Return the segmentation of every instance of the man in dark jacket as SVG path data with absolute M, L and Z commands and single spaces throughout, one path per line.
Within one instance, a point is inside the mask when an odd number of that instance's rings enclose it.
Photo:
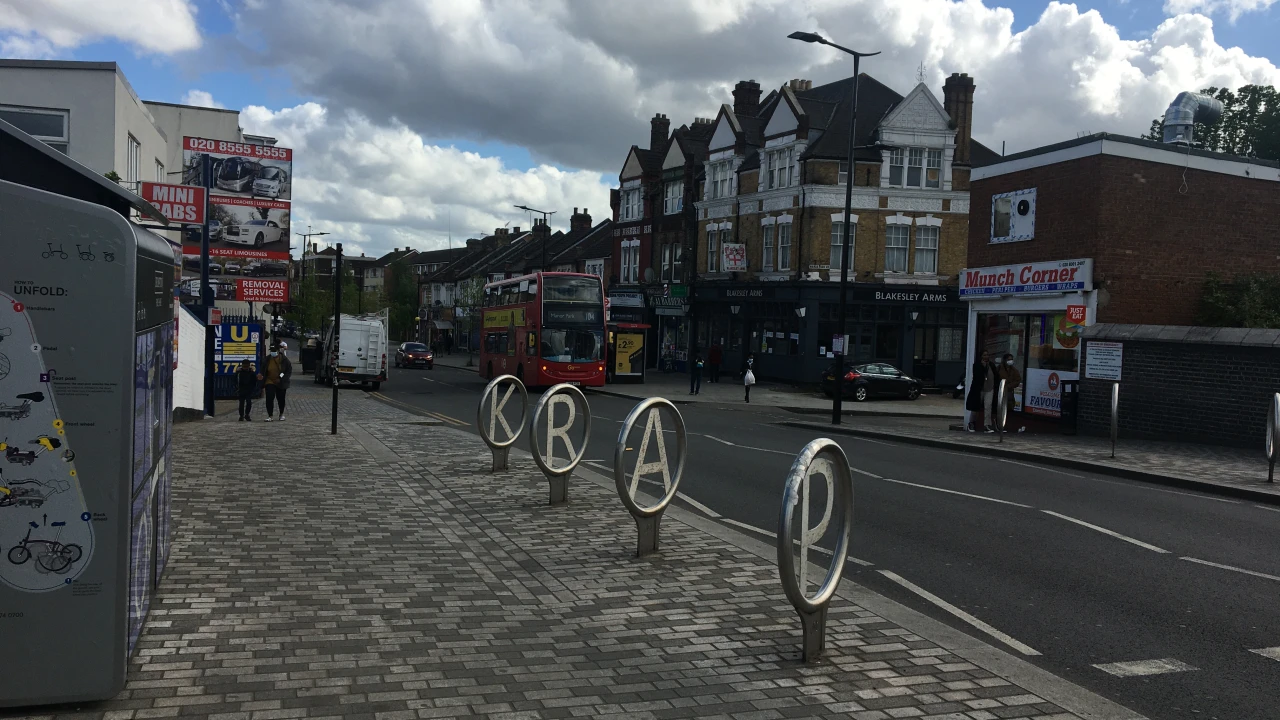
M 258 392 L 258 384 L 264 377 L 255 371 L 252 364 L 249 360 L 243 360 L 238 369 L 236 374 L 239 416 L 239 421 L 251 421 L 251 412 L 253 397 Z
M 285 413 L 286 393 L 290 383 L 292 370 L 291 363 L 285 353 L 287 346 L 283 342 L 277 347 L 273 347 L 265 364 L 264 383 L 268 416 L 267 421 L 271 423 L 275 403 L 278 402 L 280 411 L 280 421 L 285 420 Z

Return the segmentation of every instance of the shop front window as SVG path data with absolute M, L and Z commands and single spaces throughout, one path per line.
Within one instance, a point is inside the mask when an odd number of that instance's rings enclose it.
M 1027 345 L 1028 315 L 982 315 L 979 319 L 979 349 L 989 353 L 994 362 L 1002 364 L 1005 354 L 1012 354 L 1015 365 L 1024 379 L 1024 387 L 1026 378 L 1025 353 Z M 1021 389 L 1010 389 L 1014 394 L 1016 411 L 1021 411 L 1023 402 Z
M 1049 417 L 1061 417 L 1061 387 L 1063 381 L 1078 380 L 1080 332 L 1083 328 L 1067 323 L 1065 313 L 1031 314 L 1029 325 L 1027 368 L 1024 373 L 1024 399 L 1026 412 Z

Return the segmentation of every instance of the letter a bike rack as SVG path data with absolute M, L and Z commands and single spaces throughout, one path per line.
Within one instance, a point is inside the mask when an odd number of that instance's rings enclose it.
M 566 503 L 569 477 L 585 455 L 591 432 L 591 412 L 585 396 L 578 387 L 567 384 L 559 384 L 549 389 L 537 403 L 531 422 L 529 435 L 530 449 L 536 463 L 548 480 L 550 488 L 550 504 Z M 575 452 L 569 433 L 579 414 L 584 418 L 582 441 L 582 447 Z M 557 438 L 562 440 L 570 456 L 564 467 L 556 467 L 555 442 Z M 555 409 L 559 404 L 568 408 L 567 421 L 562 425 L 555 425 Z M 539 447 L 539 430 L 544 414 L 546 418 L 545 441 L 543 448 Z
M 685 423 L 676 406 L 665 398 L 649 398 L 637 405 L 626 418 L 620 431 L 615 451 L 614 466 L 615 483 L 622 503 L 635 519 L 638 532 L 637 557 L 657 551 L 659 543 L 659 527 L 662 513 L 676 495 L 687 457 L 687 440 Z M 656 504 L 647 507 L 639 504 L 636 498 L 641 479 L 649 473 L 661 473 L 664 493 Z M 629 482 L 624 464 L 629 435 L 641 417 L 645 419 L 644 434 L 640 444 L 635 466 Z M 674 475 L 668 461 L 662 417 L 663 409 L 668 410 L 675 422 L 676 446 L 676 459 Z M 651 443 L 656 444 L 658 459 L 652 463 L 646 460 Z
M 851 470 L 843 449 L 832 439 L 818 438 L 806 445 L 792 465 L 785 486 L 777 539 L 778 562 L 781 580 L 786 595 L 800 616 L 803 630 L 802 660 L 807 663 L 815 662 L 820 658 L 825 646 L 825 623 L 828 606 L 839 585 L 849 548 L 853 515 L 853 487 Z M 838 529 L 830 566 L 821 585 L 812 595 L 808 594 L 809 551 L 825 536 L 835 513 Z M 816 525 L 810 525 L 810 484 L 815 475 L 823 477 L 826 487 L 826 504 Z M 795 511 L 800 508 L 800 535 L 795 537 Z M 796 563 L 796 550 L 792 545 L 799 545 L 799 568 Z
M 528 392 L 521 380 L 511 375 L 503 375 L 496 378 L 488 384 L 482 394 L 477 410 L 477 427 L 483 440 L 491 449 L 493 456 L 492 471 L 497 472 L 508 468 L 509 449 L 517 440 L 524 427 L 528 417 Z M 521 412 L 519 421 L 513 430 L 503 413 L 506 404 L 517 389 L 521 399 Z M 497 434 L 499 425 L 507 436 L 506 440 L 497 440 Z M 498 392 L 502 385 L 506 385 L 506 390 L 499 401 Z M 484 416 L 486 405 L 489 409 L 489 416 L 487 422 Z

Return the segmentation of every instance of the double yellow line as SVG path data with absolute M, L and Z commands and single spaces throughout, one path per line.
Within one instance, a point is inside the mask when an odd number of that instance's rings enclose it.
M 377 398 L 382 401 L 418 415 L 424 415 L 441 421 L 452 426 L 462 427 L 463 426 L 470 426 L 470 423 L 441 413 L 422 410 L 423 409 L 390 398 L 379 392 L 373 392 L 369 394 Z

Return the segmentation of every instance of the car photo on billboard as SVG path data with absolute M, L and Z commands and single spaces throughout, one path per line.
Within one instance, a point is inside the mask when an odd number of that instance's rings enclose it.
M 261 167 L 260 163 L 249 158 L 239 157 L 233 157 L 222 161 L 216 173 L 215 179 L 216 189 L 238 194 L 248 192 L 257 178 Z
M 288 169 L 277 166 L 269 161 L 263 161 L 252 185 L 252 196 L 286 200 L 290 198 L 290 179 Z
M 290 203 L 266 199 L 221 197 L 216 195 L 210 207 L 211 227 L 210 253 L 224 263 L 228 258 L 236 258 L 243 272 L 248 261 L 287 261 L 290 237 Z M 201 228 L 195 227 L 184 233 L 183 251 L 184 255 L 199 255 Z

